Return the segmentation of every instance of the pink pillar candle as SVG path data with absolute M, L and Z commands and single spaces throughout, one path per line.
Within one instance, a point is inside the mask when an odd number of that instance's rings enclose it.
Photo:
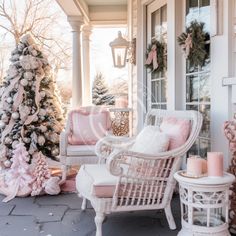
M 197 156 L 192 156 L 187 159 L 187 175 L 195 177 L 200 176 L 202 173 L 202 168 L 203 164 L 202 163 L 202 159 Z
M 215 177 L 223 176 L 223 153 L 219 152 L 208 152 L 207 155 L 207 162 L 208 160 L 207 166 L 208 172 L 208 176 L 217 176 Z

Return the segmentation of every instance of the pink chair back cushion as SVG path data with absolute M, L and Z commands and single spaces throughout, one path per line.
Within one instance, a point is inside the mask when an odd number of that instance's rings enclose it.
M 100 138 L 104 137 L 109 130 L 111 126 L 110 115 L 108 110 L 94 111 L 76 110 L 71 112 L 70 116 L 71 122 L 71 135 L 69 135 L 68 139 L 68 143 L 74 145 L 94 145 Z
M 183 145 L 186 141 L 190 133 L 191 128 L 191 124 L 189 120 L 183 119 L 178 119 L 174 117 L 167 117 L 169 118 L 164 118 L 160 126 L 161 131 L 168 135 L 170 139 L 169 147 L 168 150 L 172 150 L 177 148 Z

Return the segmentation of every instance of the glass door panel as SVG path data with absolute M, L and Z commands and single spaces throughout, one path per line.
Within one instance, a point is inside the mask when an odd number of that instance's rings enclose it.
M 154 39 L 167 43 L 167 7 L 166 0 L 158 0 L 160 1 L 155 1 L 149 5 L 148 4 L 147 11 L 147 46 L 152 42 L 150 41 Z M 150 72 L 152 73 L 147 72 L 147 106 L 148 110 L 152 108 L 159 108 L 166 109 L 167 99 L 166 93 L 167 87 L 167 82 L 166 71 L 159 72 Z M 167 53 L 165 53 L 164 57 L 167 57 Z

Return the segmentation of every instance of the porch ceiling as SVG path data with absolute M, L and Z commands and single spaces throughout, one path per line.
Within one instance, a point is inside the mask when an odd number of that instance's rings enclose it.
M 90 6 L 95 5 L 127 5 L 127 0 L 85 0 L 86 3 L 88 3 L 86 4 Z
M 66 0 L 68 1 L 62 0 L 56 0 L 67 16 L 83 16 L 85 21 L 85 23 L 89 23 L 92 25 L 105 25 L 103 24 L 112 25 L 120 25 L 127 24 L 127 0 Z

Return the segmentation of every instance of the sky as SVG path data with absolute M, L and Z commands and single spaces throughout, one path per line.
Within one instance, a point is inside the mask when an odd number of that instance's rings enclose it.
M 98 28 L 93 28 L 91 38 L 90 50 L 91 66 L 91 80 L 93 80 L 97 73 L 101 72 L 108 84 L 112 84 L 114 80 L 118 79 L 127 80 L 128 73 L 127 72 L 127 67 L 122 69 L 114 68 L 113 64 L 111 51 L 109 43 L 115 39 L 119 30 L 120 30 L 124 36 L 126 33 L 126 28 Z M 68 41 L 68 45 L 72 45 L 72 37 L 71 28 L 67 20 L 67 16 L 65 14 L 59 6 L 55 0 L 55 5 L 53 2 L 53 7 L 52 11 L 61 11 L 60 18 L 58 19 L 57 26 L 52 29 L 52 34 L 61 35 L 64 39 Z M 9 33 L 4 40 L 0 41 L 0 48 L 6 48 L 6 44 L 10 47 L 6 50 L 7 52 L 6 60 L 5 66 L 7 71 L 9 64 L 9 59 L 11 51 L 15 48 L 12 36 Z M 61 70 L 58 75 L 57 80 L 62 82 L 63 81 L 67 81 L 72 79 L 71 65 L 69 65 L 69 70 Z M 21 13 L 24 5 L 25 4 L 21 4 L 17 10 L 17 14 L 20 20 Z M 4 32 L 0 26 L 0 35 Z M 7 25 L 7 22 L 1 21 L 2 24 Z

